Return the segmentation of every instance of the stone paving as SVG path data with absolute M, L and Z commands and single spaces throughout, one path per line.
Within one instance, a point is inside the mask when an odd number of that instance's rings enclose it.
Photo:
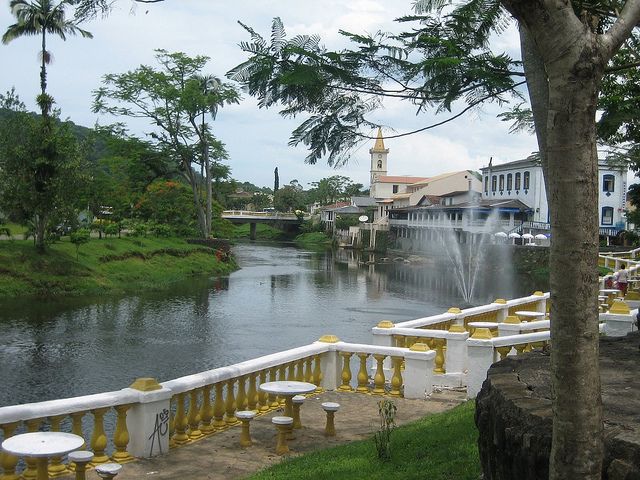
M 254 443 L 251 447 L 243 448 L 239 446 L 240 427 L 236 426 L 188 445 L 173 449 L 169 455 L 148 459 L 142 459 L 124 465 L 116 480 L 140 480 L 209 479 L 214 480 L 241 479 L 257 471 L 277 463 L 286 458 L 333 446 L 371 437 L 378 428 L 377 402 L 383 397 L 343 392 L 325 392 L 324 394 L 308 396 L 301 410 L 302 429 L 294 431 L 296 438 L 288 441 L 292 452 L 283 458 L 275 455 L 275 427 L 271 422 L 271 417 L 284 414 L 280 410 L 256 417 L 251 423 L 251 435 Z M 421 400 L 398 398 L 393 400 L 397 406 L 396 424 L 400 425 L 416 420 L 430 414 L 445 411 L 465 401 L 466 395 L 465 391 L 444 390 L 434 392 L 428 400 Z M 323 435 L 326 415 L 320 404 L 327 401 L 338 402 L 341 406 L 335 417 L 337 436 L 329 439 Z M 87 479 L 97 478 L 95 472 L 88 472 Z

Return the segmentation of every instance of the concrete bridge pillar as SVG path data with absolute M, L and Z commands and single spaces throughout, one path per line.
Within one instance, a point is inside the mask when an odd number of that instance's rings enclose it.
M 256 225 L 258 225 L 254 222 L 255 223 L 250 223 L 250 240 L 256 240 Z

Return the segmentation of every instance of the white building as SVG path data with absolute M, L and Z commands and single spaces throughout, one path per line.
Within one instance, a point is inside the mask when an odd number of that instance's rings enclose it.
M 507 199 L 519 200 L 531 209 L 528 221 L 537 224 L 532 226 L 538 229 L 548 229 L 549 217 L 549 210 L 541 163 L 539 159 L 532 157 L 499 165 L 493 165 L 490 160 L 489 166 L 481 168 L 483 179 L 482 198 L 488 200 Z M 612 235 L 625 228 L 625 221 L 624 214 L 627 188 L 626 181 L 627 167 L 609 165 L 606 161 L 600 160 L 599 164 L 599 223 L 602 235 Z

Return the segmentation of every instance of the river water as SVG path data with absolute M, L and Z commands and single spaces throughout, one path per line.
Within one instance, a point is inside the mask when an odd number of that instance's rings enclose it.
M 333 334 L 346 341 L 371 342 L 370 329 L 382 320 L 404 321 L 440 313 L 452 306 L 464 306 L 455 284 L 446 271 L 429 264 L 405 263 L 391 260 L 369 265 L 363 262 L 374 258 L 360 256 L 353 251 L 310 252 L 287 245 L 240 244 L 233 248 L 241 269 L 226 277 L 189 279 L 174 285 L 170 291 L 150 292 L 123 297 L 89 298 L 54 301 L 17 301 L 0 304 L 0 406 L 81 395 L 119 389 L 129 385 L 138 377 L 153 377 L 163 381 L 313 342 L 324 334 Z M 484 282 L 474 303 L 486 303 L 498 297 L 506 298 L 530 294 L 533 290 L 513 291 L 513 279 L 502 276 Z

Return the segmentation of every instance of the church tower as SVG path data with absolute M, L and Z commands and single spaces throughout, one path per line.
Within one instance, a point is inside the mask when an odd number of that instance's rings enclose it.
M 371 157 L 370 184 L 372 192 L 374 189 L 374 184 L 377 183 L 379 176 L 387 176 L 387 156 L 390 150 L 385 148 L 381 127 L 378 128 L 377 138 L 375 142 L 374 147 L 369 150 Z

